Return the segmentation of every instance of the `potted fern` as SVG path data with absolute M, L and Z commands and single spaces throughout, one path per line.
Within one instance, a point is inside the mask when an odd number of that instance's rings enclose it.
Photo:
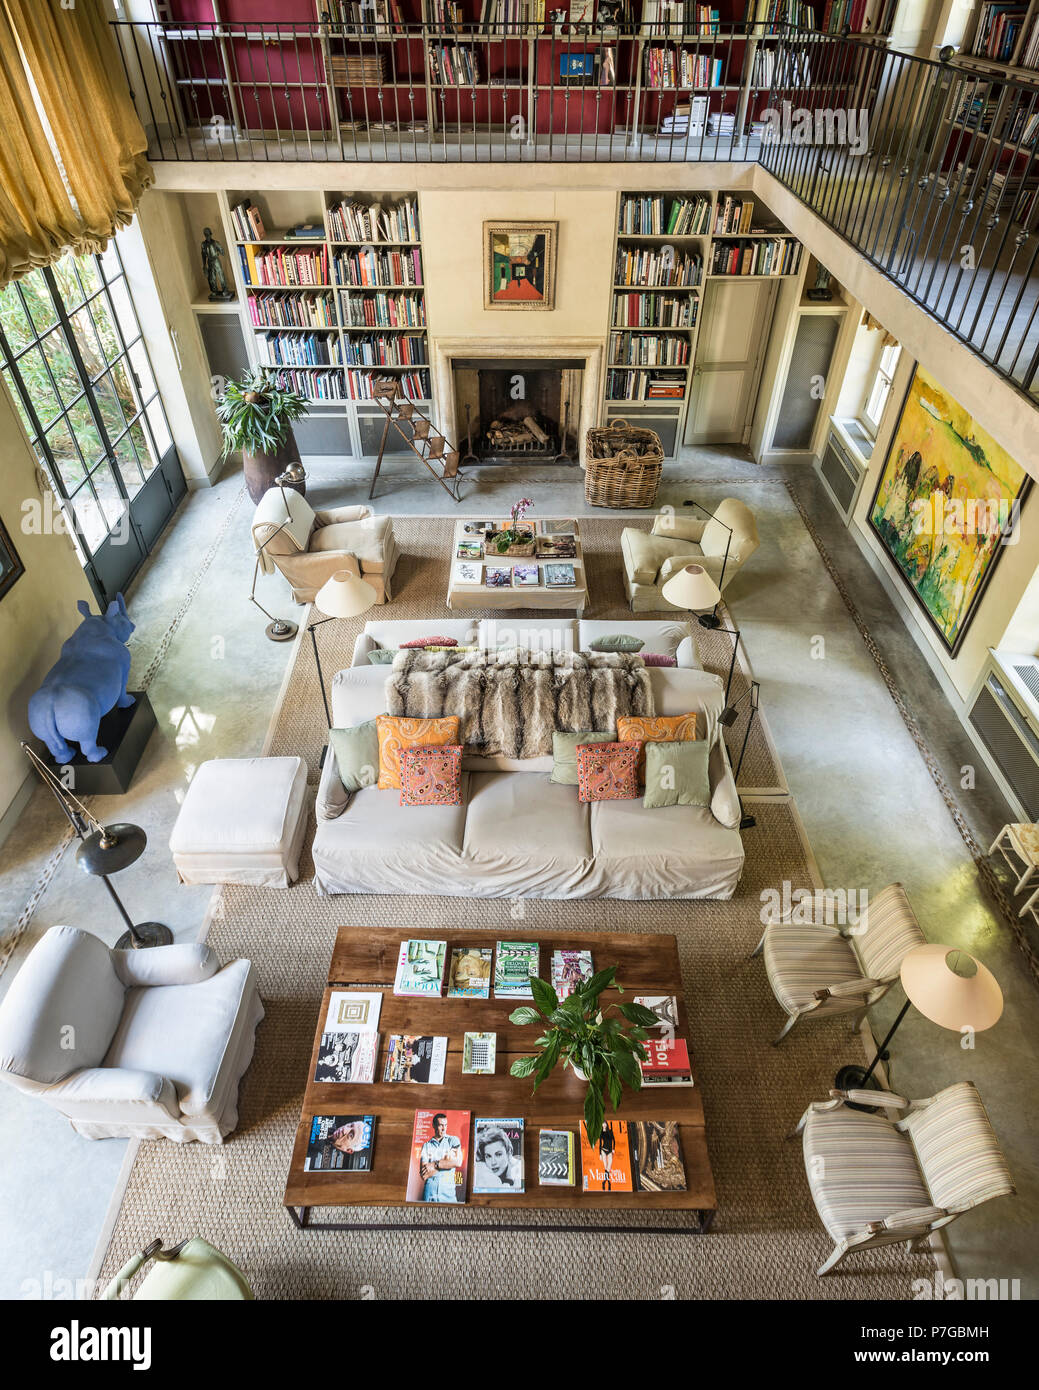
M 569 1065 L 579 1078 L 588 1082 L 584 1105 L 584 1118 L 588 1135 L 593 1138 L 601 1132 L 605 1116 L 607 1095 L 615 1112 L 620 1104 L 624 1085 L 635 1092 L 641 1089 L 646 1029 L 660 1022 L 652 1011 L 635 1003 L 608 1004 L 604 1009 L 599 1000 L 603 992 L 613 987 L 623 994 L 622 986 L 615 985 L 616 965 L 596 973 L 561 1002 L 551 984 L 534 976 L 530 978 L 533 1006 L 522 1006 L 513 1011 L 509 1020 L 517 1025 L 538 1024 L 544 1029 L 535 1042 L 539 1053 L 516 1058 L 509 1072 L 520 1079 L 533 1076 L 535 1092 L 557 1065 Z
M 295 392 L 282 389 L 275 374 L 259 366 L 241 381 L 228 381 L 215 409 L 222 426 L 224 446 L 222 458 L 226 459 L 232 452 L 241 451 L 246 485 L 251 498 L 255 504 L 290 465 L 295 465 L 300 479 L 292 485 L 301 493 L 305 491 L 305 478 L 291 425 L 308 413 L 307 399 Z

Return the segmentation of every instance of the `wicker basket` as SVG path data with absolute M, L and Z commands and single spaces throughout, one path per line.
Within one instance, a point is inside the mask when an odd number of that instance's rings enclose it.
M 586 501 L 591 505 L 616 508 L 639 508 L 652 506 L 659 486 L 663 463 L 663 451 L 659 436 L 651 429 L 633 426 L 623 419 L 616 419 L 607 427 L 588 429 L 586 439 L 587 449 L 585 487 Z
M 485 556 L 488 560 L 516 558 L 532 558 L 535 554 L 536 542 L 532 528 L 526 523 L 521 523 L 520 529 L 531 532 L 529 541 L 513 543 L 505 551 L 499 551 L 495 544 L 496 539 L 500 532 L 492 532 L 487 535 L 485 543 Z

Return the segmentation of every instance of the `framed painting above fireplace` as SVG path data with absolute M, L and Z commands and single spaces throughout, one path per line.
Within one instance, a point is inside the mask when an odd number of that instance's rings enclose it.
M 24 572 L 24 567 L 13 544 L 9 534 L 0 520 L 0 599 L 4 596 L 11 587 Z
M 555 286 L 557 222 L 487 221 L 483 225 L 484 263 L 484 309 L 521 310 L 552 310 L 555 306 Z

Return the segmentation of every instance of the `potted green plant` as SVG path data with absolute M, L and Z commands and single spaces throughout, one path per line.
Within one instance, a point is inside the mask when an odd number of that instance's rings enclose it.
M 301 477 L 296 490 L 305 491 L 298 450 L 292 431 L 292 423 L 308 414 L 307 399 L 295 392 L 282 389 L 273 373 L 260 366 L 240 381 L 228 381 L 215 409 L 221 423 L 224 443 L 223 458 L 241 450 L 246 485 L 251 498 L 255 504 L 285 469 L 294 463 Z
M 535 549 L 535 540 L 533 524 L 523 519 L 527 509 L 533 505 L 533 499 L 522 498 L 511 507 L 511 525 L 493 534 L 492 541 L 498 554 L 519 557 L 533 556 Z
M 584 1117 L 588 1135 L 594 1138 L 602 1132 L 607 1095 L 615 1111 L 619 1106 L 624 1085 L 635 1091 L 641 1090 L 646 1029 L 660 1021 L 652 1011 L 635 1003 L 608 1004 L 604 1009 L 599 1002 L 601 994 L 615 985 L 616 965 L 596 973 L 561 1002 L 551 984 L 532 976 L 530 982 L 534 1006 L 520 1006 L 509 1017 L 516 1025 L 543 1024 L 543 1033 L 534 1041 L 540 1053 L 517 1058 L 510 1067 L 511 1074 L 519 1078 L 533 1076 L 535 1092 L 557 1065 L 570 1066 L 578 1077 L 589 1082 L 584 1104 Z

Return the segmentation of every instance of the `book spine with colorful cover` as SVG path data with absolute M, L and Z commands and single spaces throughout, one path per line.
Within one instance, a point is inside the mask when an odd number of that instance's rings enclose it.
M 466 1202 L 471 1112 L 464 1110 L 416 1110 L 405 1198 L 407 1202 L 454 1205 Z
M 474 1128 L 473 1165 L 473 1194 L 516 1194 L 525 1192 L 524 1149 L 524 1122 L 522 1118 L 477 1118 Z

